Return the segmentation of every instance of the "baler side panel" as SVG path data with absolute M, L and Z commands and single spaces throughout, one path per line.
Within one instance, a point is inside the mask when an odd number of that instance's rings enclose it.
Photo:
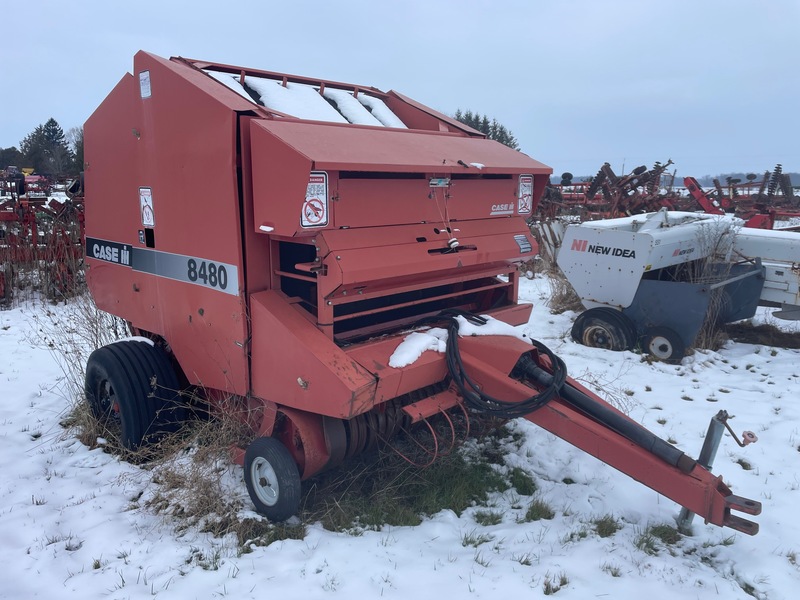
M 257 232 L 261 226 L 270 228 L 270 234 L 292 236 L 300 229 L 301 214 L 313 161 L 307 156 L 291 147 L 264 127 L 264 121 L 252 120 L 250 126 L 254 225 Z
M 462 132 L 474 137 L 485 138 L 484 134 L 450 117 L 432 109 L 394 90 L 390 90 L 383 99 L 385 103 L 400 119 L 409 129 Z
M 252 389 L 254 395 L 294 408 L 338 418 L 348 419 L 373 407 L 375 399 L 376 378 L 353 360 L 310 322 L 278 291 L 264 291 L 251 295 L 252 333 Z
M 165 337 L 191 383 L 242 394 L 247 393 L 246 324 L 241 294 L 243 273 L 237 176 L 237 114 L 213 93 L 219 87 L 192 68 L 141 52 L 134 59 L 134 76 L 125 88 L 125 99 L 109 97 L 87 123 L 87 130 L 104 129 L 113 121 L 113 134 L 88 141 L 87 197 L 94 205 L 87 227 L 87 238 L 101 238 L 130 246 L 133 258 L 131 266 L 113 265 L 118 282 L 108 285 L 95 277 L 90 288 L 102 306 L 117 302 L 117 311 L 136 327 Z M 155 223 L 150 228 L 139 214 L 142 188 L 151 196 Z M 148 97 L 139 84 L 146 73 Z M 113 297 L 103 299 L 103 290 L 113 293 Z M 203 87 L 195 85 L 200 77 Z M 119 160 L 127 154 L 130 160 Z
M 161 313 L 147 308 L 157 304 L 157 288 L 150 279 L 145 284 L 139 274 L 120 264 L 127 262 L 120 256 L 115 260 L 108 260 L 108 249 L 115 247 L 104 242 L 128 245 L 129 251 L 136 238 L 136 230 L 140 222 L 138 193 L 140 165 L 139 141 L 132 131 L 142 122 L 138 114 L 138 83 L 132 75 L 126 74 L 86 123 L 84 128 L 85 146 L 85 228 L 87 240 L 86 257 L 86 277 L 96 305 L 102 310 L 135 322 L 140 327 L 149 331 L 163 332 Z M 139 291 L 131 293 L 136 285 Z
M 241 116 L 239 126 L 241 149 L 242 175 L 243 219 L 244 247 L 247 259 L 245 265 L 246 271 L 245 282 L 247 294 L 257 291 L 269 289 L 272 278 L 271 270 L 272 266 L 270 254 L 270 239 L 267 233 L 259 229 L 263 222 L 257 222 L 254 207 L 255 203 L 253 181 L 255 176 L 254 171 L 262 167 L 253 163 L 253 155 L 251 133 L 253 117 L 247 116 Z

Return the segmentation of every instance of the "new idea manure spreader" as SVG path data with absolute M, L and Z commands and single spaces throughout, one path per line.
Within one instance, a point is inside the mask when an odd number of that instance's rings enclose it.
M 217 416 L 237 418 L 248 433 L 233 450 L 255 508 L 271 520 L 284 520 L 299 511 L 301 482 L 406 431 L 452 414 L 528 419 L 666 496 L 711 523 L 754 534 L 759 526 L 733 513 L 759 514 L 760 503 L 737 496 L 699 461 L 661 440 L 567 376 L 565 363 L 539 342 L 498 335 L 458 337 L 459 326 L 479 327 L 495 319 L 515 326 L 528 322 L 532 306 L 518 303 L 518 263 L 531 259 L 538 249 L 527 224 L 551 172 L 549 167 L 399 93 L 362 86 L 182 58 L 164 59 L 142 51 L 135 55 L 133 73 L 124 76 L 85 124 L 86 279 L 98 307 L 125 320 L 135 337 L 97 349 L 88 360 L 85 392 L 94 415 L 115 428 L 127 449 L 141 448 L 185 419 L 184 398 L 200 395 Z M 438 323 L 448 327 L 447 353 L 426 352 L 413 363 L 394 369 L 389 359 L 411 330 Z

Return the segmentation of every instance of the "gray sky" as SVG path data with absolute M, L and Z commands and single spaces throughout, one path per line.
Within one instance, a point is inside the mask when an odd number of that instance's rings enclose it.
M 763 172 L 782 162 L 785 171 L 800 171 L 800 1 L 796 0 L 460 0 L 326 1 L 186 0 L 80 0 L 7 0 L 3 9 L 3 44 L 0 53 L 0 147 L 18 146 L 24 136 L 52 116 L 65 130 L 82 124 L 132 65 L 132 57 L 140 48 L 164 57 L 180 56 L 392 89 L 450 115 L 458 108 L 489 114 L 512 131 L 524 152 L 562 172 L 589 176 L 608 160 L 617 172 L 673 158 L 680 174 L 700 176 L 735 171 Z

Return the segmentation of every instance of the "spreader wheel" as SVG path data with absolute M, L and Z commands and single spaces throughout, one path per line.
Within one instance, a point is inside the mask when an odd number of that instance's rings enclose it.
M 277 439 L 269 437 L 261 437 L 254 440 L 246 449 L 244 463 L 244 479 L 250 497 L 257 511 L 272 521 L 283 521 L 296 514 L 299 508 L 301 488 L 298 468 L 288 449 Z
M 673 330 L 667 327 L 661 326 L 656 326 L 646 330 L 642 338 L 642 349 L 658 359 L 665 361 L 679 361 L 685 355 L 685 346 L 679 335 Z
M 178 381 L 166 355 L 161 349 L 142 341 L 122 341 L 95 350 L 88 359 L 85 380 L 85 396 L 92 414 L 111 436 L 117 437 L 124 448 L 133 451 L 159 438 L 163 433 L 177 430 L 184 418 L 184 410 L 178 399 Z
M 590 309 L 579 315 L 572 327 L 571 333 L 572 339 L 586 346 L 617 351 L 622 351 L 632 348 L 636 339 L 636 328 L 630 319 L 619 311 L 610 308 L 601 307 Z

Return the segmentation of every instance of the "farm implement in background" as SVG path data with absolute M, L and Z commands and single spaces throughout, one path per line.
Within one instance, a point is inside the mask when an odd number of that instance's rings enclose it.
M 734 214 L 745 221 L 745 226 L 751 228 L 772 229 L 777 221 L 800 217 L 800 197 L 795 195 L 789 175 L 782 172 L 782 165 L 778 164 L 772 172 L 766 171 L 760 181 L 755 174 L 749 174 L 744 182 L 739 179 L 728 177 L 724 186 L 718 178 L 713 180 L 713 189 L 704 190 L 694 177 L 683 177 L 684 192 L 675 186 L 675 173 L 669 174 L 665 170 L 673 163 L 670 159 L 665 165 L 657 161 L 651 170 L 642 165 L 623 176 L 616 175 L 609 163 L 605 163 L 594 177 L 582 182 L 575 182 L 571 173 L 563 173 L 560 184 L 547 186 L 536 215 L 538 219 L 551 220 L 561 217 L 573 217 L 582 222 L 622 217 L 658 211 L 663 208 L 672 211 L 694 211 L 700 208 L 710 214 Z
M 662 360 L 679 360 L 694 343 L 699 332 L 708 322 L 727 323 L 752 317 L 758 305 L 780 308 L 774 315 L 789 320 L 800 320 L 800 273 L 796 262 L 800 256 L 800 237 L 796 232 L 745 228 L 741 219 L 727 215 L 662 210 L 654 213 L 568 225 L 557 253 L 557 263 L 587 309 L 576 318 L 572 331 L 573 339 L 585 345 L 619 351 L 638 347 Z
M 735 178 L 728 178 L 724 187 L 718 179 L 713 180 L 714 190 L 704 190 L 693 176 L 684 178 L 684 185 L 703 210 L 710 214 L 734 214 L 745 221 L 745 227 L 759 229 L 774 229 L 777 222 L 800 218 L 800 197 L 795 195 L 789 175 L 782 172 L 782 165 L 778 164 L 772 172 L 766 171 L 761 180 L 757 182 L 757 175 L 749 174 L 745 183 Z M 798 230 L 799 226 L 787 228 Z
M 437 419 L 452 431 L 444 446 L 431 446 L 432 457 L 454 442 L 458 417 L 530 420 L 666 496 L 709 522 L 755 535 L 759 526 L 733 513 L 759 514 L 760 503 L 734 495 L 718 476 L 675 447 L 651 433 L 569 377 L 564 362 L 538 341 L 499 334 L 502 326 L 527 324 L 533 307 L 518 302 L 519 264 L 537 255 L 537 245 L 527 225 L 552 173 L 549 167 L 399 93 L 369 87 L 185 58 L 166 59 L 139 51 L 132 74 L 126 74 L 85 124 L 87 284 L 99 308 L 126 320 L 136 338 L 96 349 L 87 361 L 86 398 L 95 416 L 117 432 L 125 448 L 137 449 L 180 427 L 186 416 L 185 398 L 201 395 L 214 415 L 240 420 L 246 432 L 232 450 L 255 508 L 272 520 L 289 519 L 301 505 L 301 482 L 404 433 L 431 431 Z M 422 352 L 410 360 L 394 360 L 414 333 L 437 337 L 445 352 Z M 619 189 L 636 187 L 630 182 L 616 182 Z
M 20 278 L 24 278 L 32 285 L 39 288 L 50 298 L 61 298 L 71 295 L 75 290 L 80 276 L 83 251 L 83 202 L 80 181 L 71 182 L 67 189 L 67 198 L 62 201 L 44 195 L 50 191 L 50 184 L 38 179 L 32 188 L 24 179 L 12 175 L 0 179 L 0 272 L 0 302 L 8 306 L 11 302 L 15 287 L 20 283 Z
M 681 197 L 673 190 L 674 176 L 666 172 L 673 161 L 669 160 L 663 164 L 657 161 L 651 169 L 643 165 L 636 168 L 626 175 L 618 176 L 609 163 L 605 163 L 594 177 L 584 182 L 575 182 L 571 173 L 564 173 L 559 185 L 549 185 L 539 206 L 538 216 L 545 219 L 551 219 L 561 216 L 570 215 L 578 217 L 582 221 L 621 217 L 640 213 L 657 211 L 662 208 L 679 209 L 681 205 Z

